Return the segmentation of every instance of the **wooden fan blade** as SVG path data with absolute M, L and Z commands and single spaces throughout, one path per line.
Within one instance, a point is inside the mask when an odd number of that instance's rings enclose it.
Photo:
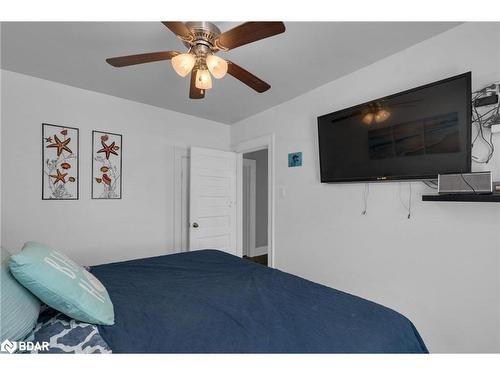
M 179 37 L 184 40 L 192 40 L 193 38 L 191 32 L 187 26 L 182 22 L 170 21 L 162 21 L 162 24 Z
M 228 73 L 242 82 L 256 91 L 260 93 L 267 91 L 271 86 L 251 73 L 247 71 L 231 61 L 227 61 L 228 63 Z
M 169 60 L 173 57 L 180 53 L 179 52 L 173 51 L 161 51 L 163 52 L 158 52 L 141 54 L 125 56 L 110 58 L 106 59 L 106 62 L 115 67 L 121 67 L 133 65 L 158 61 L 165 60 Z
M 285 25 L 281 22 L 247 22 L 238 26 L 223 33 L 216 39 L 215 44 L 220 50 L 228 50 L 269 37 L 285 32 Z
M 194 68 L 191 73 L 190 88 L 189 97 L 192 99 L 200 99 L 204 98 L 205 94 L 205 90 L 196 88 L 195 84 L 196 76 L 196 71 Z

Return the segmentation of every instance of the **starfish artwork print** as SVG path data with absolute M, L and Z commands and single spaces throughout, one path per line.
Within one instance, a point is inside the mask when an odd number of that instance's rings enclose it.
M 92 199 L 121 199 L 122 195 L 122 135 L 107 132 L 93 131 L 92 136 L 93 149 L 92 172 Z
M 47 200 L 75 200 L 79 198 L 79 176 L 78 153 L 79 131 L 75 128 L 61 126 L 49 124 L 42 124 L 42 159 L 43 163 L 42 188 L 42 199 Z

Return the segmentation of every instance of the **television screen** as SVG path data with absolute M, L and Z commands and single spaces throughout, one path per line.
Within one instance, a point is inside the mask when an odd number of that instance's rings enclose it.
M 437 174 L 470 172 L 471 156 L 471 76 L 470 72 L 437 82 L 318 117 L 318 126 L 321 182 L 338 182 L 361 181 L 427 179 L 437 178 Z

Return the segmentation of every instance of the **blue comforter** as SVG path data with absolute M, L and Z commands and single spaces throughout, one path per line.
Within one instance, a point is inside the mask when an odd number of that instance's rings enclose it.
M 215 250 L 197 251 L 96 266 L 91 270 L 105 285 L 114 304 L 116 322 L 114 326 L 98 326 L 101 335 L 114 353 L 426 353 L 427 349 L 414 326 L 408 319 L 392 310 L 377 304 L 331 288 Z

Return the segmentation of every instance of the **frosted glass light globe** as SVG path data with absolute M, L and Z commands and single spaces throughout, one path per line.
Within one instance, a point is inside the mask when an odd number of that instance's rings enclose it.
M 210 72 L 215 78 L 219 79 L 224 77 L 227 72 L 228 68 L 228 63 L 223 59 L 215 55 L 208 55 L 206 58 L 206 64 Z
M 196 59 L 194 55 L 189 53 L 185 53 L 174 56 L 171 61 L 173 68 L 177 74 L 183 77 L 189 74 L 195 65 Z

